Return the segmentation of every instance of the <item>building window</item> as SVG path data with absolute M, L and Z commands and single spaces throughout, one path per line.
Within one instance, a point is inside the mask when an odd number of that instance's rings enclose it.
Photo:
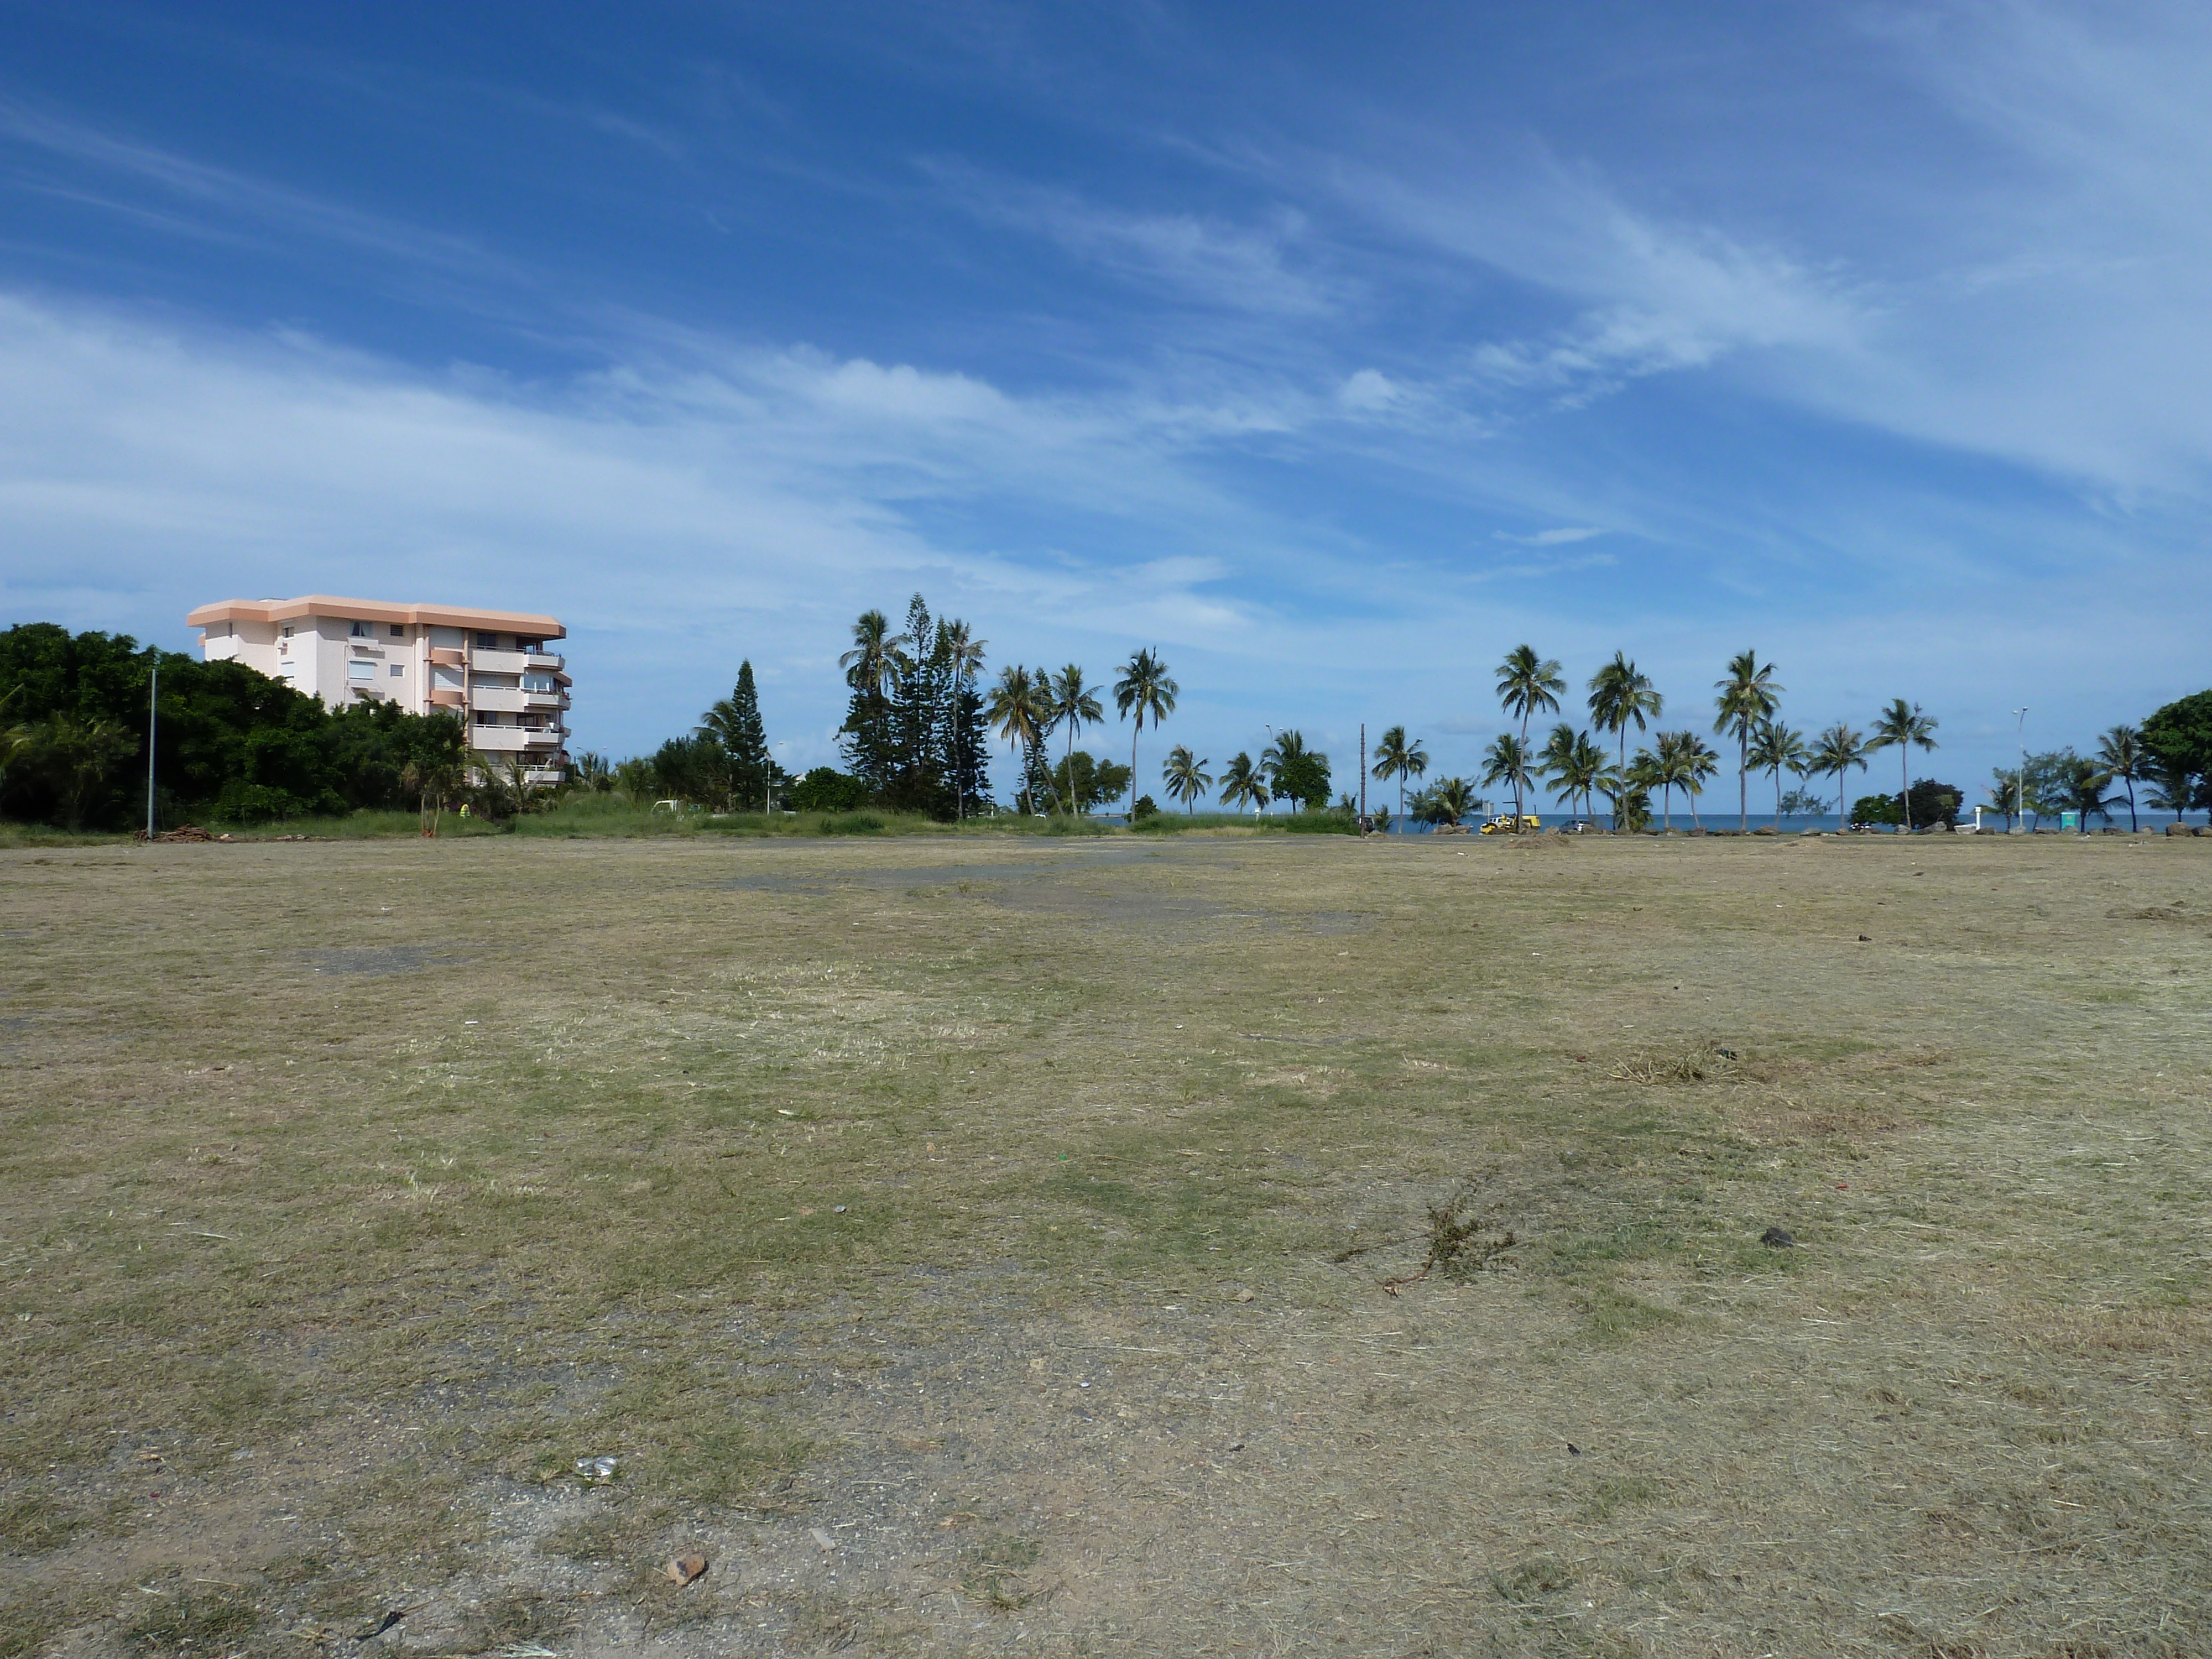
M 495 726 L 498 723 L 498 715 L 493 712 L 479 710 L 476 712 L 475 724 L 479 726 Z
M 476 647 L 480 649 L 497 649 L 498 635 L 494 632 L 477 632 L 474 636 Z
M 356 638 L 368 638 L 373 636 L 373 625 L 365 621 L 356 620 L 350 624 L 350 636 Z
M 294 635 L 294 629 L 292 625 L 287 624 L 283 627 L 282 632 L 283 639 L 289 640 Z
M 401 678 L 404 674 L 404 665 L 394 663 L 390 665 L 390 675 L 393 678 Z
M 404 639 L 406 635 L 406 629 L 404 624 L 393 623 L 389 626 L 390 637 L 396 639 Z
M 356 659 L 349 662 L 349 674 L 351 680 L 358 682 L 372 680 L 374 677 L 374 664 L 371 661 Z

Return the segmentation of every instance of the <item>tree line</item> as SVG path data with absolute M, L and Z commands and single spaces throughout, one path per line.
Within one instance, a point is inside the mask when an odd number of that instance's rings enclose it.
M 143 817 L 148 690 L 158 665 L 161 686 L 153 779 L 163 821 L 196 811 L 238 821 L 472 799 L 492 816 L 543 804 L 571 789 L 690 802 L 721 810 L 848 810 L 869 805 L 957 820 L 993 811 L 991 751 L 1004 742 L 1016 777 L 1010 804 L 1024 813 L 1079 814 L 1121 799 L 1135 818 L 1158 810 L 1137 788 L 1142 738 L 1176 713 L 1180 688 L 1156 649 L 1135 650 L 1107 684 L 1093 684 L 1083 666 L 1005 665 L 985 687 L 986 644 L 960 619 L 935 616 L 917 592 L 898 632 L 883 611 L 864 611 L 840 660 L 849 697 L 838 741 L 844 769 L 823 767 L 792 779 L 772 758 L 750 661 L 690 733 L 617 765 L 592 752 L 577 756 L 562 792 L 532 787 L 520 768 L 470 755 L 459 721 L 378 702 L 333 709 L 247 667 L 141 647 L 131 637 L 28 623 L 0 633 L 0 815 L 73 827 L 123 827 Z M 1917 704 L 1895 698 L 1862 731 L 1847 720 L 1804 732 L 1784 720 L 1775 665 L 1745 650 L 1714 684 L 1710 729 L 1661 726 L 1668 701 L 1626 652 L 1599 666 L 1582 688 L 1587 723 L 1559 720 L 1539 744 L 1534 722 L 1562 712 L 1569 686 L 1561 664 L 1521 644 L 1495 670 L 1498 705 L 1516 724 L 1486 749 L 1476 776 L 1427 779 L 1429 752 L 1402 725 L 1380 734 L 1370 775 L 1396 786 L 1398 815 L 1449 823 L 1490 808 L 1484 788 L 1509 796 L 1516 824 L 1540 784 L 1591 820 L 1602 798 L 1616 829 L 1670 828 L 1678 794 L 1697 828 L 1707 787 L 1735 762 L 1740 828 L 1748 828 L 1748 779 L 1767 778 L 1778 820 L 1834 806 L 1844 821 L 1923 828 L 1966 809 L 1965 791 L 1911 775 L 1911 754 L 1935 750 L 1938 722 Z M 2212 690 L 2103 732 L 2088 756 L 2065 747 L 1994 769 L 1984 809 L 2007 821 L 2074 811 L 2081 820 L 2212 807 Z M 1161 763 L 1164 792 L 1190 812 L 1210 790 L 1231 811 L 1263 811 L 1279 799 L 1303 811 L 1329 805 L 1331 760 L 1286 728 L 1255 756 L 1241 750 L 1221 768 L 1177 744 Z M 1085 729 L 1106 725 L 1108 701 L 1131 729 L 1128 765 L 1077 746 Z M 1899 789 L 1849 799 L 1850 778 L 1894 750 Z
M 1484 752 L 1479 781 L 1446 777 L 1407 798 L 1407 782 L 1425 777 L 1430 760 L 1423 743 L 1396 725 L 1381 734 L 1371 776 L 1399 784 L 1399 812 L 1443 823 L 1487 806 L 1474 791 L 1482 785 L 1510 791 L 1516 823 L 1523 816 L 1524 795 L 1542 783 L 1591 817 L 1596 797 L 1606 799 L 1616 830 L 1648 828 L 1656 796 L 1662 828 L 1670 829 L 1674 793 L 1681 793 L 1695 827 L 1703 827 L 1698 802 L 1727 760 L 1694 726 L 1656 730 L 1667 706 L 1663 694 L 1624 652 L 1599 667 L 1584 685 L 1589 729 L 1559 721 L 1540 748 L 1532 746 L 1531 724 L 1537 716 L 1561 712 L 1567 684 L 1561 665 L 1524 644 L 1510 651 L 1495 672 L 1499 705 L 1520 726 L 1498 736 Z M 1953 823 L 1967 803 L 1964 789 L 1911 775 L 1911 752 L 1936 750 L 1938 721 L 1917 703 L 1893 698 L 1863 731 L 1844 720 L 1808 733 L 1783 720 L 1775 665 L 1747 650 L 1731 659 L 1713 687 L 1711 734 L 1735 748 L 1740 829 L 1748 828 L 1748 778 L 1758 774 L 1771 780 L 1777 820 L 1825 811 L 1827 799 L 1801 785 L 1829 779 L 1840 821 L 1912 829 Z M 2004 817 L 2073 811 L 2109 822 L 2124 803 L 2132 828 L 2139 827 L 2138 806 L 2175 813 L 2212 806 L 2212 690 L 2170 703 L 2142 722 L 2109 728 L 2086 757 L 2069 748 L 2028 757 L 2023 768 L 1996 768 L 1984 811 Z M 1865 774 L 1889 750 L 1897 753 L 1899 789 L 1847 800 L 1851 773 Z M 1629 726 L 1650 738 L 1629 754 Z M 1801 786 L 1784 789 L 1785 773 Z
M 1606 799 L 1615 830 L 1639 830 L 1650 826 L 1656 799 L 1662 829 L 1669 830 L 1677 793 L 1687 806 L 1694 829 L 1704 827 L 1698 803 L 1728 758 L 1708 741 L 1709 734 L 1733 745 L 1739 783 L 1739 829 L 1748 829 L 1748 779 L 1759 773 L 1772 779 L 1778 818 L 1814 804 L 1801 792 L 1784 793 L 1781 777 L 1835 779 L 1838 814 L 1850 820 L 1844 800 L 1850 771 L 1865 771 L 1881 750 L 1895 748 L 1900 761 L 1896 821 L 1911 828 L 1955 814 L 1959 792 L 1942 786 L 1917 792 L 1910 776 L 1910 751 L 1935 750 L 1937 720 L 1903 697 L 1893 700 L 1863 732 L 1844 720 L 1808 735 L 1780 719 L 1783 686 L 1753 649 L 1737 653 L 1715 685 L 1710 733 L 1690 726 L 1658 730 L 1668 703 L 1652 679 L 1623 651 L 1597 668 L 1583 686 L 1589 726 L 1560 720 L 1538 748 L 1530 731 L 1537 716 L 1561 713 L 1568 686 L 1562 665 L 1524 643 L 1509 652 L 1494 672 L 1500 708 L 1519 727 L 1499 735 L 1484 751 L 1480 778 L 1445 777 L 1406 800 L 1406 783 L 1428 772 L 1426 747 L 1400 725 L 1387 728 L 1379 739 L 1370 775 L 1399 785 L 1399 811 L 1433 821 L 1452 821 L 1488 805 L 1475 792 L 1486 786 L 1510 794 L 1512 826 L 1524 822 L 1528 796 L 1541 783 L 1594 823 L 1595 798 Z M 1629 754 L 1630 726 L 1649 739 Z
M 126 828 L 143 822 L 147 808 L 149 694 L 159 670 L 152 779 L 157 818 L 168 825 L 200 813 L 234 822 L 406 806 L 421 797 L 425 783 L 460 777 L 466 753 L 462 724 L 448 714 L 412 715 L 386 702 L 336 709 L 237 662 L 205 662 L 101 631 L 73 634 L 53 623 L 30 623 L 0 632 L 0 816 L 76 830 Z

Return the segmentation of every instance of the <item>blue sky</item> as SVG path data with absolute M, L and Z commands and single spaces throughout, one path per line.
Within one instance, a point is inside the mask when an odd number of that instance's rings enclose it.
M 550 611 L 571 623 L 577 744 L 627 754 L 685 728 L 751 657 L 778 752 L 793 768 L 832 759 L 850 618 L 921 590 L 1009 661 L 1110 666 L 1151 644 L 1182 682 L 1182 706 L 1144 763 L 1178 739 L 1216 760 L 1294 725 L 1348 770 L 1359 726 L 1407 722 L 1450 773 L 1501 729 L 1491 669 L 1524 639 L 1583 679 L 1625 648 L 1701 730 L 1724 659 L 1748 645 L 1778 663 L 1794 724 L 1858 723 L 1901 694 L 1942 720 L 1929 774 L 1977 787 L 2008 750 L 2021 703 L 2033 746 L 2076 743 L 2212 680 L 2212 8 L 2174 5 L 793 5 L 133 6 L 19 0 L 0 15 L 0 621 L 49 619 L 188 646 L 184 611 L 210 599 L 319 591 Z

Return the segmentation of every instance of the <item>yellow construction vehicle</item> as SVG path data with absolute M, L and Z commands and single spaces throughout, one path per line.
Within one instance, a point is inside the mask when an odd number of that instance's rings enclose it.
M 1532 814 L 1522 816 L 1516 820 L 1512 813 L 1502 813 L 1494 817 L 1482 827 L 1480 833 L 1484 835 L 1541 832 L 1541 823 L 1539 817 Z

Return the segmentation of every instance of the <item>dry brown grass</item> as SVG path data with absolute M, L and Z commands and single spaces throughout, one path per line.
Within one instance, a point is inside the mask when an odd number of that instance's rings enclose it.
M 0 851 L 0 1264 L 6 1271 L 0 1655 L 351 1652 L 362 1629 L 413 1651 L 696 1652 L 1066 1653 L 2188 1655 L 2212 1649 L 2206 972 L 2212 855 L 2193 841 L 1267 842 L 1189 837 L 1054 844 L 385 843 Z M 680 1589 L 659 1564 L 701 1546 L 714 1566 Z M 620 1456 L 611 1485 L 580 1486 L 575 1458 Z

